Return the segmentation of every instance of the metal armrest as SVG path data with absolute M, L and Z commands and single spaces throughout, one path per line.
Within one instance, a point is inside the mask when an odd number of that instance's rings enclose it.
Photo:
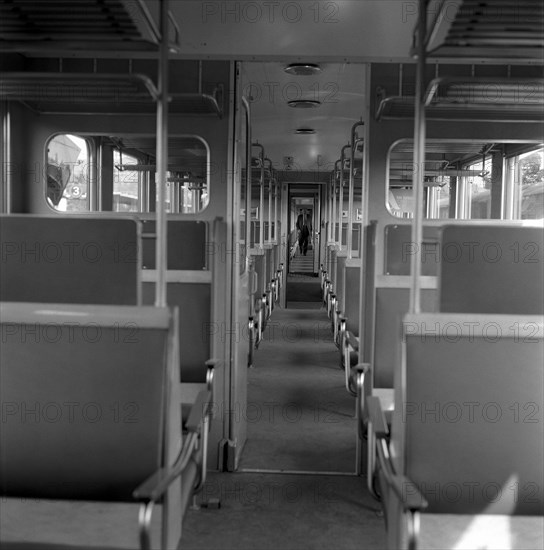
M 275 280 L 272 278 L 269 285 L 268 289 L 269 303 L 269 316 L 270 316 L 274 308 L 275 303 L 276 299 L 275 288 Z
M 197 395 L 197 399 L 193 404 L 188 418 L 185 424 L 185 428 L 189 434 L 195 434 L 199 435 L 201 432 L 201 428 L 204 423 L 204 419 L 209 417 L 211 413 L 212 398 L 212 392 L 208 390 L 203 390 Z
M 415 483 L 405 476 L 395 475 L 391 479 L 391 487 L 402 504 L 404 511 L 416 511 L 425 509 L 428 505 L 428 503 Z
M 279 298 L 279 280 L 276 273 L 276 276 L 272 279 L 271 283 L 271 287 L 273 296 L 273 303 L 277 302 Z
M 381 407 L 381 403 L 378 397 L 371 396 L 367 396 L 365 401 L 364 375 L 358 380 L 359 412 L 359 433 L 361 437 L 364 433 L 365 427 L 365 402 L 368 416 L 368 421 L 366 426 L 367 432 L 367 486 L 373 497 L 377 500 L 382 500 L 375 484 L 376 466 L 376 449 L 378 446 L 378 453 L 384 457 L 384 463 L 387 459 L 387 464 L 381 464 L 382 470 L 390 473 L 390 477 L 394 476 L 392 466 L 389 462 L 388 443 L 388 438 L 389 432 L 385 416 Z M 371 370 L 369 365 L 365 373 Z
M 420 512 L 428 506 L 428 503 L 415 484 L 407 477 L 398 475 L 394 475 L 387 482 L 394 492 L 402 506 L 404 512 L 408 514 L 407 529 L 407 536 L 408 550 L 416 550 L 420 528 Z
M 211 411 L 211 393 L 207 390 L 202 390 L 198 395 L 196 400 L 191 409 L 190 415 L 185 425 L 188 432 L 181 451 L 174 464 L 170 467 L 162 468 L 153 474 L 134 490 L 133 496 L 136 500 L 157 502 L 161 498 L 168 487 L 178 476 L 182 474 L 188 463 L 194 450 L 195 450 L 199 435 L 204 432 L 202 428 Z
M 342 316 L 341 310 L 337 307 L 335 307 L 333 314 L 333 339 L 336 346 L 339 347 L 340 343 L 339 342 L 339 338 L 340 320 Z M 340 304 L 336 301 L 336 305 L 337 306 Z
M 377 439 L 387 438 L 389 435 L 389 430 L 384 412 L 383 412 L 379 398 L 374 396 L 367 397 L 367 406 L 369 422 L 372 424 L 374 434 Z
M 206 379 L 206 387 L 211 393 L 211 400 L 213 404 L 214 398 L 214 390 L 213 386 L 214 382 L 215 371 L 216 365 L 217 367 L 218 360 L 214 358 L 206 360 L 205 364 L 207 368 Z
M 359 342 L 358 338 L 354 333 L 350 331 L 346 331 L 346 342 L 354 351 L 358 351 L 359 349 Z
M 357 406 L 356 413 L 358 421 L 359 436 L 362 440 L 364 436 L 364 420 L 363 416 L 364 406 L 364 380 L 366 375 L 370 369 L 370 365 L 367 363 L 360 363 L 355 366 L 356 377 L 357 399 Z
M 209 416 L 211 415 L 211 391 L 203 390 L 198 394 L 187 421 L 184 426 L 188 432 L 178 457 L 172 466 L 159 469 L 135 489 L 133 493 L 133 498 L 141 502 L 139 513 L 140 547 L 144 550 L 150 549 L 150 528 L 153 505 L 160 500 L 173 481 L 183 474 L 193 456 L 194 452 L 199 449 L 199 439 L 202 439 L 202 461 L 199 481 L 192 491 L 197 492 L 205 481 Z
M 343 348 L 344 338 L 347 328 L 346 324 L 347 320 L 347 318 L 341 315 L 338 318 L 338 330 L 336 339 L 335 343 L 341 350 L 341 354 Z
M 345 383 L 347 391 L 353 395 L 357 394 L 356 383 L 354 388 L 353 379 L 357 377 L 357 376 L 351 366 L 351 362 L 350 353 L 352 348 L 356 353 L 359 347 L 357 339 L 351 332 L 344 330 L 340 335 L 340 341 L 341 359 L 342 365 L 345 371 Z
M 332 284 L 329 279 L 326 279 L 325 282 L 324 286 L 323 301 L 325 305 L 327 307 L 327 311 L 328 313 L 329 303 L 329 296 L 332 291 Z
M 334 317 L 336 309 L 336 302 L 337 304 L 336 294 L 335 294 L 331 292 L 329 295 L 329 319 L 330 317 L 333 324 L 334 322 Z
M 256 324 L 252 315 L 248 319 L 248 330 L 249 340 L 248 363 L 248 368 L 251 368 L 253 365 L 253 350 L 257 345 L 255 336 Z
M 268 298 L 266 292 L 262 294 L 261 301 L 261 311 L 262 315 L 261 324 L 261 334 L 263 330 L 264 331 L 268 317 Z

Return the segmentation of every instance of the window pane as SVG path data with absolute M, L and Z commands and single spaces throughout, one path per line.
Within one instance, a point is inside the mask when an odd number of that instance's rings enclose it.
M 481 160 L 466 167 L 468 170 L 472 170 L 481 174 L 479 175 L 469 176 L 466 183 L 469 189 L 471 206 L 470 213 L 470 219 L 491 219 L 491 189 L 492 181 L 491 177 L 492 163 L 491 157 L 487 157 L 484 164 Z
M 130 164 L 135 165 L 139 163 L 136 157 L 126 154 L 121 154 L 119 150 L 115 149 L 114 154 L 113 200 L 113 211 L 118 212 L 139 212 L 139 206 L 140 178 L 142 173 L 138 171 L 130 169 Z
M 61 134 L 52 138 L 47 145 L 47 172 L 46 197 L 49 204 L 58 211 L 68 212 L 89 211 L 89 188 L 90 174 L 89 149 L 87 141 L 83 138 L 69 134 Z
M 521 204 L 520 215 L 521 219 L 544 219 L 544 148 L 539 150 L 519 156 L 519 177 L 517 183 L 519 186 Z

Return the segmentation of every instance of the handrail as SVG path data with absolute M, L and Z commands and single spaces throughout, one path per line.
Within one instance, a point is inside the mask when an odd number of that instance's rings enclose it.
M 177 54 L 180 48 L 180 42 L 181 30 L 179 25 L 173 14 L 169 11 L 169 19 L 171 24 L 172 24 L 174 31 L 174 44 L 169 46 L 170 49 L 175 49 Z

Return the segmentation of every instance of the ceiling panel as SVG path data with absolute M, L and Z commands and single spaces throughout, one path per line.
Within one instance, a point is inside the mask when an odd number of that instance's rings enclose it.
M 252 139 L 264 145 L 266 156 L 272 160 L 275 168 L 284 169 L 284 157 L 293 157 L 293 170 L 330 171 L 339 157 L 341 148 L 349 141 L 352 125 L 364 116 L 365 64 L 322 63 L 320 73 L 312 76 L 289 75 L 284 70 L 288 63 L 269 63 L 247 62 L 242 65 L 243 94 L 250 99 L 252 119 Z M 290 108 L 288 101 L 304 99 L 321 102 L 317 108 Z M 295 135 L 296 128 L 315 128 L 315 135 Z
M 408 59 L 412 36 L 412 31 L 417 20 L 417 3 L 397 0 L 344 0 L 328 1 L 304 0 L 296 2 L 229 1 L 171 0 L 171 8 L 181 28 L 181 55 L 204 57 L 271 60 L 300 57 L 332 61 L 350 60 L 355 61 L 388 60 L 394 58 Z

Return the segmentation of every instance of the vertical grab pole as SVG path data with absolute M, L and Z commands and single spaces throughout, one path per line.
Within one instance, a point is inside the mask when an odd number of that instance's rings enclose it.
M 276 177 L 274 177 L 274 238 L 273 240 L 275 244 L 278 244 L 277 236 L 278 210 L 278 199 L 279 194 L 278 183 Z
M 353 238 L 352 234 L 353 228 L 353 214 L 354 192 L 354 176 L 355 154 L 357 145 L 361 140 L 358 139 L 356 132 L 356 128 L 359 126 L 364 125 L 364 121 L 360 120 L 353 125 L 351 131 L 351 143 L 350 166 L 348 200 L 348 219 L 347 242 L 348 258 L 352 259 Z
M 1 163 L 0 170 L 2 170 L 1 179 L 3 183 L 0 212 L 8 214 L 11 213 L 12 207 L 12 177 L 10 168 L 11 156 L 11 128 L 10 105 L 8 101 L 2 101 L 0 105 L 0 112 L 3 116 L 2 127 L 2 142 L 0 142 L 0 155 Z
M 272 161 L 267 158 L 263 159 L 268 162 L 269 171 L 268 188 L 268 238 L 266 239 L 267 243 L 272 241 L 272 200 Z
M 412 223 L 412 242 L 415 247 L 415 253 L 411 258 L 411 264 L 412 282 L 410 294 L 410 313 L 421 313 L 421 286 L 420 282 L 421 266 L 422 225 L 423 211 L 423 188 L 426 132 L 425 122 L 425 108 L 424 101 L 425 89 L 426 39 L 427 25 L 426 0 L 419 0 L 418 42 L 417 47 L 418 57 L 416 79 L 415 116 L 414 125 L 414 166 L 413 179 L 414 215 Z
M 332 240 L 333 235 L 334 219 L 334 198 L 335 188 L 336 166 L 333 170 L 329 179 L 329 206 L 328 217 L 329 223 L 327 235 L 327 246 Z
M 336 244 L 336 229 L 337 219 L 336 221 L 337 213 L 337 195 L 336 191 L 337 191 L 336 179 L 337 173 L 339 177 L 338 168 L 340 162 L 339 158 L 335 163 L 335 170 L 333 180 L 333 185 L 332 189 L 333 193 L 333 199 L 332 230 L 332 241 L 335 246 Z
M 258 143 L 254 143 L 252 147 L 258 147 L 261 151 L 260 157 L 261 161 L 260 174 L 261 172 L 260 178 L 259 211 L 259 244 L 262 249 L 264 242 L 264 180 L 264 162 L 265 156 L 264 147 Z
M 251 129 L 251 111 L 249 101 L 244 97 L 240 98 L 246 114 L 245 120 L 246 124 L 246 178 L 245 209 L 246 213 L 245 236 L 246 248 L 244 252 L 245 257 L 246 271 L 249 267 L 249 258 L 248 249 L 250 245 L 251 199 L 251 164 L 252 152 Z
M 359 344 L 357 354 L 359 368 L 364 362 L 365 346 L 365 306 L 368 307 L 365 300 L 366 283 L 368 279 L 374 277 L 374 273 L 368 272 L 369 267 L 365 264 L 366 256 L 367 230 L 368 224 L 368 147 L 364 147 L 362 157 L 361 190 L 361 229 L 359 235 L 359 260 L 360 264 L 359 285 L 359 314 L 358 318 L 359 326 Z M 357 377 L 357 396 L 356 407 L 358 404 L 355 415 L 359 423 L 361 422 L 361 407 L 364 389 L 362 371 Z M 357 432 L 356 441 L 356 458 L 355 471 L 357 475 L 361 475 L 362 471 L 362 458 L 363 454 L 362 439 Z M 361 120 L 364 132 L 364 136 L 353 142 L 353 147 L 356 151 L 358 141 L 364 143 L 368 133 L 368 129 Z M 367 384 L 371 383 L 370 372 L 367 379 Z
M 338 211 L 339 217 L 339 240 L 340 250 L 342 249 L 343 239 L 342 241 L 343 221 L 343 198 L 344 176 L 345 149 L 352 147 L 349 143 L 347 145 L 343 146 L 341 150 L 340 171 L 340 178 L 339 201 L 339 207 Z
M 166 280 L 167 258 L 167 219 L 165 209 L 166 181 L 166 175 L 168 168 L 168 64 L 169 51 L 168 24 L 169 19 L 168 0 L 161 0 L 160 9 L 160 32 L 161 36 L 158 78 L 158 93 L 156 131 L 157 136 L 156 145 L 156 167 L 157 202 L 156 211 L 157 215 L 156 224 L 156 259 L 157 279 L 155 293 L 155 306 L 160 307 L 166 306 Z

